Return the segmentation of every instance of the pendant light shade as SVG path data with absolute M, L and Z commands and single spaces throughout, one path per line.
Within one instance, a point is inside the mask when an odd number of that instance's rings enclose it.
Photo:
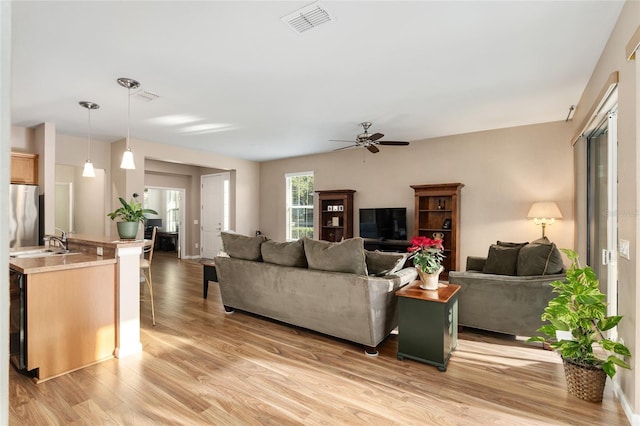
M 134 159 L 133 154 L 130 148 L 126 148 L 128 149 L 123 153 L 123 155 L 120 167 L 124 169 L 135 169 L 135 163 Z
M 88 126 L 87 149 L 87 159 L 85 163 L 82 175 L 84 177 L 96 177 L 93 165 L 90 158 L 91 156 L 91 109 L 98 109 L 99 105 L 95 103 L 87 101 L 82 101 L 78 104 L 88 110 Z
M 82 175 L 84 177 L 95 177 L 95 171 L 92 162 L 89 160 L 87 160 L 84 165 L 84 167 Z
M 124 169 L 135 169 L 134 157 L 131 149 L 130 138 L 131 110 L 130 105 L 131 93 L 131 89 L 136 89 L 141 85 L 138 81 L 128 78 L 118 78 L 117 81 L 119 85 L 128 89 L 128 115 L 127 130 L 126 149 L 123 155 L 120 167 Z

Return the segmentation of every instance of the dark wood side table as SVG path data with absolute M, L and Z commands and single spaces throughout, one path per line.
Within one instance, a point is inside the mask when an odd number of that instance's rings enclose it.
M 203 266 L 203 298 L 207 299 L 208 293 L 209 281 L 217 282 L 217 273 L 215 268 L 215 264 L 214 260 L 210 259 L 202 259 L 201 262 Z
M 459 285 L 440 283 L 438 290 L 424 290 L 419 287 L 421 281 L 415 281 L 396 292 L 398 299 L 398 348 L 397 357 L 400 361 L 406 358 L 436 366 L 440 372 L 445 372 L 451 355 L 457 346 L 458 308 L 458 295 Z

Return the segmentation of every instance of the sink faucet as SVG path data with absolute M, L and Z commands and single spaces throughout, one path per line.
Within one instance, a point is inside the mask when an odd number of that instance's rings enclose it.
M 57 230 L 61 232 L 61 236 L 62 242 L 66 243 L 66 231 L 65 231 L 61 229 L 56 227 L 55 230 Z
M 45 241 L 49 241 L 50 244 L 52 240 L 57 242 L 59 247 L 65 251 L 68 251 L 67 246 L 67 233 L 61 229 L 59 228 L 55 228 L 58 230 L 62 233 L 62 235 L 58 237 L 57 235 L 47 235 L 42 239 Z

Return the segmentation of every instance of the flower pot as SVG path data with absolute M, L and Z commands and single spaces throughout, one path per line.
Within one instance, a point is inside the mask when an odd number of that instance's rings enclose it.
M 563 358 L 563 362 L 568 392 L 573 395 L 581 399 L 592 402 L 601 402 L 603 398 L 603 393 L 606 381 L 606 374 L 602 367 L 597 365 L 583 365 L 575 363 L 573 361 Z
M 136 239 L 138 231 L 139 226 L 139 222 L 117 222 L 117 228 L 120 239 Z
M 428 290 L 437 290 L 439 286 L 439 277 L 440 273 L 445 269 L 441 266 L 437 272 L 429 274 L 429 273 L 424 272 L 419 266 L 415 266 L 421 281 L 420 288 Z

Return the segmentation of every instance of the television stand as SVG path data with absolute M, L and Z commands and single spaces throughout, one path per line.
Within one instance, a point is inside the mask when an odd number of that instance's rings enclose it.
M 365 238 L 364 241 L 364 248 L 367 250 L 373 251 L 377 250 L 385 252 L 394 252 L 405 253 L 407 252 L 407 248 L 411 245 L 410 241 L 404 240 L 387 240 L 373 239 Z

